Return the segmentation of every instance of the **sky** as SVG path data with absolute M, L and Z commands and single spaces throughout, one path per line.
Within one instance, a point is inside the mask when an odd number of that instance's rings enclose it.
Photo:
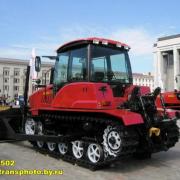
M 55 50 L 62 44 L 72 40 L 85 37 L 102 37 L 117 40 L 126 43 L 131 47 L 130 54 L 132 68 L 133 72 L 153 72 L 153 45 L 157 40 L 157 38 L 180 33 L 180 23 L 179 19 L 180 15 L 180 0 L 174 0 L 169 1 L 161 0 L 94 0 L 41 0 L 0 0 L 0 57 L 9 58 L 30 59 L 32 48 L 36 48 L 36 55 L 55 55 Z

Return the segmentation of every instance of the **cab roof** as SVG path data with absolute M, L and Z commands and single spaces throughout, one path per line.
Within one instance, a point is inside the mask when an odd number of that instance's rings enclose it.
M 58 52 L 65 50 L 67 48 L 69 48 L 73 46 L 86 44 L 90 43 L 97 44 L 109 45 L 113 45 L 119 47 L 125 47 L 126 49 L 130 49 L 130 48 L 127 44 L 117 41 L 109 39 L 94 37 L 90 37 L 88 38 L 78 39 L 64 44 L 57 49 L 57 53 Z

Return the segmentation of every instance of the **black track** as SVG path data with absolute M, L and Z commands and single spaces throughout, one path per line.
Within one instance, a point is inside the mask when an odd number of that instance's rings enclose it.
M 113 121 L 115 120 L 110 120 L 106 118 L 100 118 L 89 116 L 75 116 L 65 115 L 63 116 L 55 114 L 56 115 L 50 114 L 42 114 L 40 119 L 44 119 L 49 118 L 53 120 L 59 120 L 59 121 L 63 119 L 63 122 L 70 123 L 75 122 L 81 124 L 82 124 L 82 122 L 96 123 L 96 124 L 101 126 L 102 127 L 106 127 L 109 125 L 114 127 L 115 126 L 120 128 L 121 137 L 123 140 L 121 151 L 117 157 L 112 156 L 104 157 L 103 160 L 102 160 L 95 164 L 89 161 L 86 154 L 80 159 L 76 159 L 73 155 L 72 150 L 71 141 L 69 142 L 65 141 L 61 141 L 69 144 L 69 148 L 70 150 L 66 155 L 62 155 L 58 152 L 57 148 L 56 150 L 52 152 L 48 150 L 47 146 L 42 147 L 44 148 L 39 148 L 36 143 L 37 142 L 31 142 L 34 146 L 36 150 L 42 153 L 48 154 L 54 157 L 70 162 L 70 163 L 85 167 L 92 170 L 96 170 L 108 165 L 118 160 L 123 156 L 126 156 L 131 155 L 135 152 L 138 145 L 138 136 L 136 132 L 132 129 L 130 128 L 126 128 L 119 122 Z M 74 141 L 75 140 L 79 140 L 83 141 L 84 147 L 86 152 L 87 148 L 90 143 L 95 143 L 99 144 L 103 149 L 102 143 L 94 137 L 86 137 L 85 135 L 77 136 L 75 135 Z

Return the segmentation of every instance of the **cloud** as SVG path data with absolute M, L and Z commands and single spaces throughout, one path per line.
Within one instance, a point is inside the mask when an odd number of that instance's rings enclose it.
M 176 29 L 176 26 L 172 25 L 167 28 L 172 29 L 174 29 L 172 30 Z
M 28 50 L 18 50 L 14 48 L 10 47 L 0 47 L 0 57 L 4 58 L 8 58 L 23 59 L 28 59 L 30 58 L 30 54 Z
M 24 44 L 26 43 L 20 44 L 13 44 L 9 46 L 5 47 L 0 47 L 0 57 L 8 58 L 25 59 L 30 59 L 31 57 L 31 53 L 33 48 L 37 49 L 36 50 L 36 54 L 41 56 L 42 55 L 55 55 L 55 50 L 57 49 L 58 45 L 57 43 L 47 43 L 49 42 L 43 43 L 37 43 L 33 42 L 35 43 L 30 43 Z
M 57 39 L 59 40 L 58 42 L 59 46 L 70 41 L 83 38 L 92 37 L 107 37 L 108 32 L 109 33 L 108 29 L 107 32 L 105 29 L 107 28 L 97 26 L 95 25 L 85 26 L 87 25 L 79 25 L 75 24 L 77 25 L 72 25 L 72 27 L 64 27 L 59 30 L 58 35 L 53 39 Z
M 136 56 L 142 56 L 152 54 L 153 48 L 152 48 L 156 38 L 150 33 L 144 29 L 142 28 L 126 28 L 124 29 L 120 29 L 114 32 L 112 32 L 111 36 L 110 34 L 110 38 L 120 41 L 121 41 L 128 44 L 132 49 L 131 48 L 131 53 Z
M 47 43 L 39 42 L 38 43 L 34 43 L 22 44 L 15 44 L 11 45 L 11 48 L 23 50 L 32 50 L 32 48 L 34 48 L 39 51 L 55 51 L 55 50 L 58 46 L 58 44 L 57 43 L 53 43 L 45 42 Z
M 120 28 L 122 27 L 116 28 L 110 28 L 102 27 L 94 25 L 87 26 L 77 25 L 72 25 L 72 27 L 65 27 L 60 29 L 56 34 L 56 36 L 51 34 L 49 36 L 43 37 L 39 37 L 39 39 L 33 42 L 29 43 L 29 42 L 21 44 L 13 44 L 8 47 L 5 47 L 1 48 L 0 46 L 0 57 L 8 57 L 21 58 L 25 59 L 30 58 L 32 48 L 36 48 L 37 50 L 38 55 L 55 54 L 55 50 L 61 45 L 69 41 L 80 38 L 91 37 L 95 36 L 100 37 L 108 38 L 116 40 L 121 41 L 127 44 L 131 47 L 131 52 L 133 56 L 143 56 L 148 55 L 146 56 L 152 55 L 152 48 L 153 44 L 155 41 L 155 36 L 144 28 L 135 27 L 131 28 Z
M 96 36 L 101 37 L 108 38 L 120 41 L 125 43 L 129 45 L 132 49 L 131 51 L 133 55 L 137 56 L 149 54 L 152 54 L 153 49 L 152 48 L 154 43 L 156 39 L 156 36 L 146 30 L 147 29 L 137 27 L 129 28 L 109 28 L 93 26 L 87 27 L 86 25 L 85 27 L 81 26 L 75 26 L 72 28 L 66 28 L 61 30 L 60 35 L 60 39 L 65 42 L 68 41 L 79 38 Z

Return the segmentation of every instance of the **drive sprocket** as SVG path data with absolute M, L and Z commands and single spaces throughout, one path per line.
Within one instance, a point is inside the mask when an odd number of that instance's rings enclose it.
M 104 131 L 103 137 L 103 141 L 104 151 L 106 152 L 111 156 L 117 157 L 119 154 L 122 148 L 122 138 L 120 134 L 120 128 L 118 127 L 113 127 L 109 125 Z

